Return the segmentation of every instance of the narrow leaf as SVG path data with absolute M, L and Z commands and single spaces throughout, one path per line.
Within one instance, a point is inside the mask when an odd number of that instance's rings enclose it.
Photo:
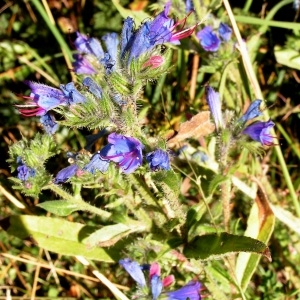
M 238 252 L 251 252 L 264 255 L 268 257 L 269 255 L 269 250 L 267 246 L 263 243 L 255 239 L 248 237 L 243 236 L 239 236 L 224 232 L 217 234 L 209 234 L 196 237 L 195 239 L 184 248 L 184 253 L 187 258 L 192 258 L 206 260 L 206 259 L 219 258 L 225 255 Z
M 137 231 L 145 229 L 145 226 L 137 226 L 134 228 L 130 228 L 129 226 L 122 224 L 116 224 L 114 225 L 109 225 L 104 227 L 90 235 L 86 242 L 90 247 L 99 246 L 106 247 L 114 245 L 115 243 L 123 237 L 128 235 L 134 231 Z
M 271 209 L 266 195 L 263 189 L 261 184 L 257 181 L 258 187 L 258 191 L 256 199 L 254 204 L 251 210 L 248 220 L 247 229 L 245 235 L 258 239 L 263 242 L 267 244 L 273 232 L 275 223 L 275 218 L 273 213 Z M 256 269 L 258 265 L 260 258 L 259 256 L 252 254 L 244 253 L 240 253 L 237 258 L 236 267 L 236 276 L 242 290 L 245 291 L 250 281 L 252 276 Z
M 55 200 L 51 201 L 47 201 L 42 203 L 39 203 L 37 206 L 42 208 L 49 212 L 59 216 L 67 216 L 71 214 L 73 212 L 81 209 L 76 203 L 64 200 Z

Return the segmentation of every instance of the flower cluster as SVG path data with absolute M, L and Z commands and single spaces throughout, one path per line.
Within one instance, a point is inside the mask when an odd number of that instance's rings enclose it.
M 241 118 L 239 118 L 235 125 L 238 133 L 244 134 L 248 136 L 255 141 L 260 142 L 264 146 L 273 146 L 273 137 L 270 133 L 271 128 L 275 125 L 271 120 L 267 121 L 260 121 L 254 122 L 245 127 L 248 122 L 262 115 L 260 107 L 262 100 L 256 99 L 250 105 L 246 111 Z M 221 111 L 221 104 L 220 97 L 219 93 L 215 91 L 212 87 L 206 85 L 206 97 L 212 116 L 214 122 L 216 126 L 216 130 L 219 131 L 225 128 L 223 117 Z
M 33 169 L 29 167 L 22 161 L 21 157 L 18 157 L 17 160 L 18 167 L 17 168 L 18 175 L 17 176 L 20 180 L 25 182 L 26 181 L 31 177 L 34 177 L 36 173 L 37 172 Z
M 140 265 L 136 262 L 128 258 L 126 258 L 119 261 L 119 262 L 133 279 L 134 279 L 143 293 L 143 297 L 147 297 L 151 292 L 151 299 L 154 300 L 158 299 L 161 295 L 164 299 L 173 300 L 184 300 L 188 299 L 193 300 L 201 300 L 200 290 L 201 286 L 200 282 L 196 281 L 191 281 L 183 287 L 177 290 L 173 291 L 163 291 L 163 289 L 171 285 L 174 281 L 174 276 L 170 275 L 164 278 L 161 278 L 161 272 L 160 267 L 158 263 L 153 263 L 150 265 Z M 149 271 L 149 282 L 146 282 L 145 276 L 143 271 Z
M 135 171 L 143 162 L 143 157 L 142 150 L 144 149 L 144 145 L 136 138 L 126 136 L 115 133 L 111 133 L 108 137 L 108 141 L 109 143 L 91 157 L 90 162 L 83 167 L 82 171 L 86 171 L 93 174 L 97 171 L 103 172 L 107 171 L 110 161 L 115 162 L 125 174 L 129 174 Z M 164 170 L 170 170 L 170 160 L 168 152 L 161 149 L 158 149 L 145 155 L 151 171 Z M 61 170 L 56 176 L 55 183 L 60 183 L 64 182 L 76 174 L 79 175 L 81 174 L 79 166 L 75 163 Z
M 189 36 L 193 33 L 198 24 L 186 29 L 180 28 L 181 24 L 185 24 L 186 18 L 175 22 L 169 15 L 171 3 L 169 0 L 162 12 L 157 15 L 153 20 L 145 21 L 136 31 L 134 21 L 130 16 L 125 19 L 120 40 L 115 32 L 105 35 L 102 39 L 105 45 L 106 53 L 101 44 L 97 39 L 77 33 L 77 37 L 74 43 L 75 48 L 81 53 L 74 56 L 75 60 L 73 64 L 74 69 L 77 74 L 95 74 L 101 65 L 102 65 L 108 73 L 113 72 L 119 65 L 128 66 L 133 59 L 137 59 L 146 52 L 151 53 L 155 46 L 170 42 L 168 43 L 178 44 L 180 40 Z M 163 62 L 163 57 L 154 54 L 144 66 L 145 67 L 149 66 L 153 68 L 160 66 Z M 120 50 L 117 49 L 120 43 Z
M 231 38 L 232 30 L 228 25 L 224 23 L 220 23 L 217 34 L 211 26 L 206 26 L 200 31 L 196 34 L 199 40 L 201 45 L 205 51 L 216 52 L 219 48 L 221 44 L 221 41 L 228 42 Z

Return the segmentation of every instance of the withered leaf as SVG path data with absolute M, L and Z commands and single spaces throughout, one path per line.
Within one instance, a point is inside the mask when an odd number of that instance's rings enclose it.
M 168 146 L 170 146 L 189 138 L 193 137 L 194 138 L 198 138 L 201 136 L 205 136 L 211 133 L 215 130 L 215 125 L 211 122 L 210 117 L 210 112 L 208 111 L 202 111 L 197 114 L 190 119 L 190 120 L 185 122 L 180 125 L 178 133 L 175 137 L 171 138 L 168 142 Z

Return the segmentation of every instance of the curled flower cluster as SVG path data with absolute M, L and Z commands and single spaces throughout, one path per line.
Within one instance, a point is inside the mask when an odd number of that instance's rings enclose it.
M 18 167 L 17 168 L 18 174 L 17 176 L 20 180 L 25 182 L 26 181 L 31 177 L 34 177 L 36 173 L 37 172 L 33 169 L 29 167 L 24 163 L 20 157 L 18 157 L 17 160 Z
M 220 25 L 218 29 L 218 32 L 215 32 L 211 26 L 205 26 L 202 30 L 197 33 L 197 36 L 199 40 L 201 45 L 205 51 L 216 52 L 219 48 L 221 44 L 221 41 L 228 42 L 231 38 L 232 30 L 228 25 L 224 23 L 220 23 Z
M 89 163 L 84 166 L 82 170 L 95 174 L 96 171 L 104 172 L 108 169 L 110 161 L 116 163 L 125 174 L 129 174 L 135 171 L 143 162 L 142 150 L 144 149 L 144 145 L 140 141 L 135 138 L 122 135 L 115 133 L 111 133 L 108 137 L 108 144 L 92 156 Z M 170 160 L 168 152 L 161 149 L 158 149 L 145 155 L 151 171 L 164 170 L 170 170 Z M 75 163 L 61 170 L 57 175 L 55 179 L 55 183 L 59 183 L 64 182 L 79 172 L 79 168 L 76 163 Z
M 172 300 L 184 300 L 188 299 L 193 300 L 201 300 L 200 290 L 201 286 L 200 282 L 196 281 L 191 281 L 180 289 L 173 291 L 163 291 L 163 289 L 171 285 L 175 280 L 173 275 L 170 275 L 164 278 L 161 278 L 161 272 L 160 267 L 158 263 L 153 263 L 150 265 L 140 265 L 136 262 L 128 258 L 126 258 L 119 261 L 119 262 L 133 279 L 135 280 L 145 297 L 151 293 L 151 299 L 156 300 L 161 296 L 165 299 Z M 145 271 L 149 271 L 149 282 L 146 281 L 144 273 Z
M 238 120 L 235 127 L 237 128 L 239 133 L 249 136 L 253 140 L 259 142 L 264 146 L 270 146 L 274 145 L 273 140 L 273 136 L 271 136 L 270 131 L 275 124 L 271 120 L 267 121 L 260 121 L 254 122 L 245 127 L 246 123 L 262 115 L 260 107 L 262 100 L 256 99 L 250 105 L 245 113 Z M 212 87 L 206 85 L 206 97 L 212 116 L 214 122 L 216 126 L 216 130 L 219 131 L 225 127 L 221 111 L 221 104 L 220 97 L 219 93 L 215 91 Z

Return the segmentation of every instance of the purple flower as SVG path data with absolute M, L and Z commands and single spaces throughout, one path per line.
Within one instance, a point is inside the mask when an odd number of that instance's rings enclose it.
M 170 164 L 169 155 L 167 152 L 160 149 L 158 149 L 154 151 L 147 154 L 146 155 L 146 159 L 149 164 L 150 169 L 153 171 L 160 170 L 158 169 L 170 170 Z
M 115 133 L 111 133 L 108 137 L 109 144 L 104 147 L 100 152 L 101 157 L 106 160 L 110 160 L 118 163 L 124 173 L 127 174 L 134 172 L 142 163 L 142 150 L 144 147 L 141 142 L 134 138 L 121 135 Z
M 56 122 L 55 118 L 54 117 L 51 113 L 48 112 L 43 116 L 40 117 L 40 121 L 44 129 L 49 135 L 53 135 L 57 130 L 59 126 Z
M 85 57 L 81 55 L 77 54 L 73 55 L 73 57 L 75 60 L 76 61 L 72 63 L 72 65 L 76 74 L 84 74 L 91 75 L 96 73 L 95 69 L 93 67 Z
M 197 36 L 200 41 L 201 46 L 203 47 L 205 51 L 209 51 L 214 52 L 218 50 L 221 42 L 217 35 L 213 32 L 213 30 L 211 26 L 205 26 L 202 30 L 197 33 Z
M 238 120 L 238 123 L 245 123 L 250 120 L 259 116 L 263 114 L 262 113 L 260 109 L 260 106 L 262 102 L 263 101 L 258 99 L 251 102 L 251 103 L 244 115 Z
M 89 54 L 91 54 L 98 58 L 102 58 L 104 56 L 104 52 L 102 48 L 101 44 L 97 39 L 88 37 L 85 35 L 78 32 L 77 33 L 77 37 L 74 42 L 74 45 L 77 50 L 82 53 Z
M 219 36 L 225 41 L 229 41 L 231 37 L 232 33 L 232 29 L 228 25 L 224 23 L 220 23 L 219 30 L 218 28 Z
M 20 180 L 25 181 L 27 181 L 30 177 L 34 177 L 36 173 L 37 172 L 33 169 L 29 167 L 22 161 L 21 157 L 17 157 L 17 163 L 19 166 L 17 168 L 18 173 L 17 176 Z
M 69 83 L 65 85 L 60 84 L 60 88 L 68 99 L 68 104 L 70 105 L 72 104 L 83 103 L 87 100 L 86 99 L 75 87 L 74 83 L 72 82 Z
M 121 57 L 123 57 L 126 51 L 130 49 L 133 40 L 134 28 L 134 21 L 132 18 L 128 17 L 127 17 L 124 22 L 121 35 L 121 49 L 120 54 L 121 52 Z
M 193 1 L 191 0 L 187 0 L 185 1 L 186 7 L 186 11 L 187 13 L 193 10 L 194 8 Z
M 75 175 L 79 168 L 76 164 L 71 164 L 71 165 L 59 171 L 55 178 L 54 182 L 55 184 L 62 183 L 66 182 L 67 180 Z
M 150 280 L 152 296 L 152 299 L 155 300 L 158 298 L 162 291 L 163 285 L 162 280 L 161 282 L 160 276 L 155 275 L 153 276 L 152 276 Z
M 220 96 L 218 92 L 214 91 L 214 90 L 212 87 L 208 86 L 206 86 L 206 99 L 208 104 L 217 130 L 224 127 L 223 122 L 223 120 L 221 110 L 221 105 Z
M 104 41 L 107 51 L 110 56 L 112 60 L 117 61 L 117 58 L 119 41 L 117 33 L 113 33 L 115 32 L 111 33 L 110 33 L 103 36 L 102 39 Z
M 270 131 L 271 129 L 275 124 L 270 120 L 266 122 L 256 122 L 250 125 L 243 130 L 242 133 L 247 135 L 255 141 L 260 142 L 262 145 L 271 146 L 273 145 L 273 136 L 270 135 Z
M 42 84 L 37 83 L 29 81 L 24 82 L 30 87 L 31 91 L 30 96 L 25 98 L 30 100 L 24 105 L 15 105 L 19 110 L 22 115 L 27 116 L 41 116 L 45 115 L 48 111 L 61 105 L 68 105 L 68 99 L 62 91 L 58 89 Z
M 85 77 L 82 82 L 83 85 L 87 87 L 88 87 L 88 89 L 96 98 L 101 99 L 102 97 L 102 90 L 100 86 L 90 77 Z
M 103 173 L 104 172 L 106 172 L 109 166 L 109 161 L 107 160 L 102 159 L 101 155 L 99 150 L 91 159 L 89 163 L 82 169 L 85 171 L 87 171 L 93 174 L 95 174 L 95 173 L 97 170 Z
M 137 282 L 138 285 L 142 287 L 146 286 L 145 276 L 144 275 L 141 269 L 141 267 L 137 262 L 133 261 L 128 258 L 126 258 L 122 260 L 119 260 L 119 262 L 133 279 Z
M 201 287 L 201 284 L 197 281 L 190 281 L 188 284 L 181 288 L 175 291 L 168 292 L 166 293 L 168 296 L 167 300 L 187 300 L 185 299 L 194 300 L 201 300 L 201 296 L 199 292 Z
M 124 22 L 125 29 L 123 28 L 121 40 L 122 40 L 122 49 L 121 53 L 123 57 L 126 52 L 130 52 L 129 58 L 129 62 L 134 58 L 138 58 L 142 54 L 153 49 L 154 46 L 162 44 L 168 42 L 179 44 L 179 40 L 189 36 L 193 33 L 195 29 L 198 24 L 186 29 L 182 29 L 181 24 L 185 24 L 187 17 L 174 23 L 174 20 L 168 17 L 169 12 L 171 3 L 169 0 L 166 5 L 163 11 L 156 16 L 153 21 L 147 21 L 141 25 L 139 29 L 135 32 L 133 32 L 133 25 L 130 19 L 126 19 L 125 24 Z M 127 46 L 124 45 L 127 39 Z M 180 26 L 181 28 L 177 30 Z

